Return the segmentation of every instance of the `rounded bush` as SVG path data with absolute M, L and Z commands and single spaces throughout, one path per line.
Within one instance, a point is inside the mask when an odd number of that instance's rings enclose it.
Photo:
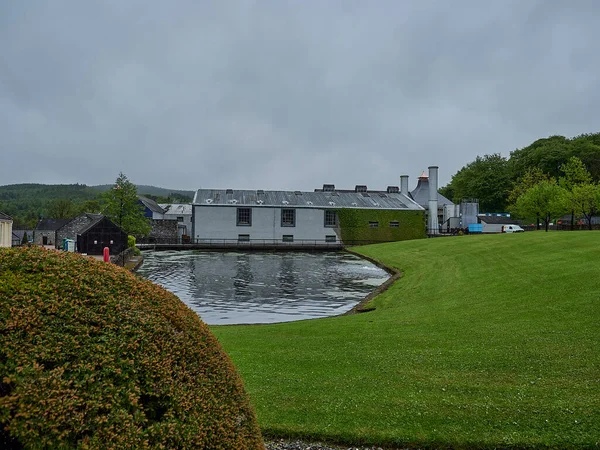
M 137 277 L 122 268 L 71 253 L 34 248 L 0 249 L 0 448 L 130 448 L 259 449 L 264 448 L 255 416 L 234 366 L 206 325 L 176 297 L 160 287 Z

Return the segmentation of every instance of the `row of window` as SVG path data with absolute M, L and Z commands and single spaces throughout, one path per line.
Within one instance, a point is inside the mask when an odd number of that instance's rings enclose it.
M 239 234 L 238 237 L 238 241 L 241 242 L 249 242 L 250 240 L 250 235 L 248 234 Z M 282 242 L 294 242 L 294 235 L 283 235 L 282 238 Z M 335 235 L 327 235 L 325 238 L 325 242 L 337 242 L 337 236 Z
M 281 211 L 281 227 L 296 227 L 296 210 L 291 208 L 283 208 Z M 237 226 L 252 226 L 252 208 L 237 208 Z M 325 210 L 324 213 L 324 227 L 337 227 L 337 215 L 335 211 Z M 379 228 L 379 221 L 369 221 L 369 228 Z M 399 221 L 389 221 L 389 228 L 399 228 Z
M 296 210 L 291 208 L 283 208 L 281 211 L 281 227 L 296 227 Z M 252 208 L 237 208 L 237 218 L 236 222 L 237 226 L 252 226 Z M 324 227 L 333 227 L 337 226 L 337 214 L 333 211 L 326 210 L 324 213 Z

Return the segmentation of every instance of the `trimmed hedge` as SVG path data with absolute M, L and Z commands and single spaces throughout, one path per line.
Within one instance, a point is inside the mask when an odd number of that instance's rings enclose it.
M 170 448 L 259 449 L 264 447 L 253 409 L 232 363 L 206 325 L 176 297 L 157 285 L 139 279 L 124 269 L 72 253 L 33 248 L 4 249 L 0 251 L 0 448 Z

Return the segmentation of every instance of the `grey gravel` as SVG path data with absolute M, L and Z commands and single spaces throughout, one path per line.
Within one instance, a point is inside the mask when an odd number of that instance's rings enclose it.
M 279 439 L 281 440 L 265 441 L 266 450 L 385 450 L 381 447 L 373 446 L 337 446 L 330 444 L 304 442 L 297 440 L 287 440 Z

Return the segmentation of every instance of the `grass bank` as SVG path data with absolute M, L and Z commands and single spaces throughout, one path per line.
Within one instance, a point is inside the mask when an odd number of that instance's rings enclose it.
M 397 283 L 373 301 L 376 311 L 357 315 L 266 326 L 211 327 L 238 368 L 257 411 L 260 425 L 266 434 L 321 439 L 347 443 L 368 443 L 422 447 L 599 447 L 600 430 L 600 232 L 547 233 L 533 232 L 513 235 L 476 236 L 410 241 L 363 247 L 356 250 L 405 272 Z

